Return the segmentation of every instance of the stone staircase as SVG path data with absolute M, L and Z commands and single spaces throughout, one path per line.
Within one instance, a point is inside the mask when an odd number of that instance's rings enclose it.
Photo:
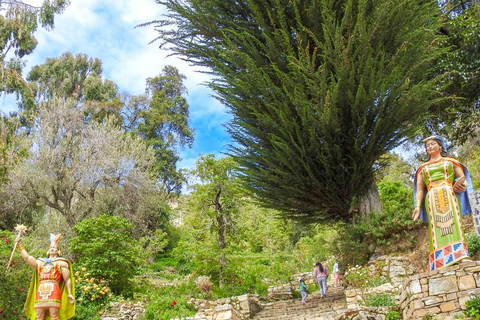
M 261 303 L 262 310 L 256 313 L 253 319 L 260 320 L 279 320 L 283 319 L 288 320 L 323 320 L 334 319 L 343 314 L 347 311 L 346 306 L 346 300 L 343 288 L 328 287 L 327 298 L 321 298 L 319 290 L 309 294 L 306 301 L 306 305 L 301 303 L 300 299 L 294 299 L 275 301 L 273 302 Z

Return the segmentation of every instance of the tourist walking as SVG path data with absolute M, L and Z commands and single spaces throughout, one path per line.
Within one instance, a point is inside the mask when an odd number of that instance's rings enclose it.
M 313 274 L 315 279 L 316 279 L 319 286 L 320 287 L 321 297 L 324 298 L 326 297 L 327 287 L 327 282 L 328 272 L 327 268 L 323 266 L 320 262 L 317 262 Z
M 301 302 L 304 304 L 306 304 L 306 299 L 308 295 L 307 292 L 307 287 L 306 285 L 303 277 L 301 277 L 297 280 L 299 280 L 299 288 L 301 296 L 302 297 Z
M 340 262 L 336 261 L 333 267 L 333 272 L 335 280 L 335 287 L 337 287 L 339 283 L 339 263 Z

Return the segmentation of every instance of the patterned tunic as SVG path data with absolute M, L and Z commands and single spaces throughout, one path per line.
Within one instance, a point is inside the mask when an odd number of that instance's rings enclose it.
M 61 296 L 60 281 L 62 281 L 61 267 L 59 261 L 44 259 L 39 259 L 42 263 L 38 268 L 38 275 L 39 283 L 36 295 L 35 303 L 35 307 L 54 307 L 61 308 Z
M 425 164 L 419 169 L 423 177 L 427 191 L 425 198 L 425 209 L 428 216 L 428 222 L 430 234 L 429 269 L 431 271 L 447 266 L 451 265 L 469 256 L 465 241 L 463 229 L 461 221 L 461 205 L 457 194 L 453 191 L 453 186 L 455 178 L 454 170 L 454 166 L 462 166 L 457 162 L 448 158 L 444 158 L 439 161 Z

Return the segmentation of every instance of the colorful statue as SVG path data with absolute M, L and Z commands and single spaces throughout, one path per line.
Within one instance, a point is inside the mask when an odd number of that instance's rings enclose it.
M 28 318 L 34 320 L 45 320 L 49 319 L 54 320 L 64 320 L 72 318 L 75 313 L 75 307 L 73 270 L 70 261 L 61 257 L 60 249 L 58 245 L 59 235 L 50 234 L 50 246 L 47 252 L 47 258 L 42 258 L 36 259 L 29 255 L 23 246 L 20 239 L 18 245 L 22 257 L 31 267 L 35 269 L 28 294 L 25 306 L 25 313 Z
M 424 222 L 428 223 L 430 235 L 429 266 L 430 271 L 454 264 L 461 260 L 469 257 L 461 220 L 461 216 L 471 214 L 471 209 L 468 198 L 468 193 L 473 191 L 468 169 L 455 159 L 447 155 L 447 148 L 442 136 L 433 136 L 424 140 L 428 157 L 426 162 L 418 168 L 415 175 L 414 184 L 415 208 L 412 215 L 413 220 L 417 220 L 421 216 Z

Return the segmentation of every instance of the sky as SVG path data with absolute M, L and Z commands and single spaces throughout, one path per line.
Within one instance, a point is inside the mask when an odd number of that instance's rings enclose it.
M 181 160 L 178 168 L 193 168 L 199 155 L 213 153 L 220 157 L 227 150 L 230 139 L 223 126 L 231 117 L 224 106 L 213 97 L 214 92 L 202 84 L 209 80 L 209 76 L 202 73 L 177 57 L 167 57 L 168 53 L 158 48 L 158 43 L 148 44 L 158 36 L 153 26 L 135 28 L 137 25 L 161 18 L 166 9 L 152 0 L 71 0 L 71 4 L 62 14 L 55 17 L 55 28 L 49 31 L 39 29 L 35 34 L 38 44 L 32 54 L 28 55 L 24 76 L 36 65 L 43 64 L 47 58 L 55 58 L 66 52 L 70 52 L 74 55 L 82 53 L 92 58 L 98 58 L 102 61 L 104 78 L 114 81 L 120 89 L 133 95 L 144 94 L 146 79 L 160 74 L 165 65 L 172 65 L 178 68 L 180 72 L 186 76 L 185 85 L 188 91 L 187 100 L 190 107 L 190 125 L 195 131 L 195 138 L 192 148 L 187 147 L 180 151 Z M 0 110 L 7 113 L 14 110 L 14 96 L 0 97 Z M 42 0 L 25 1 L 32 4 L 40 4 Z

